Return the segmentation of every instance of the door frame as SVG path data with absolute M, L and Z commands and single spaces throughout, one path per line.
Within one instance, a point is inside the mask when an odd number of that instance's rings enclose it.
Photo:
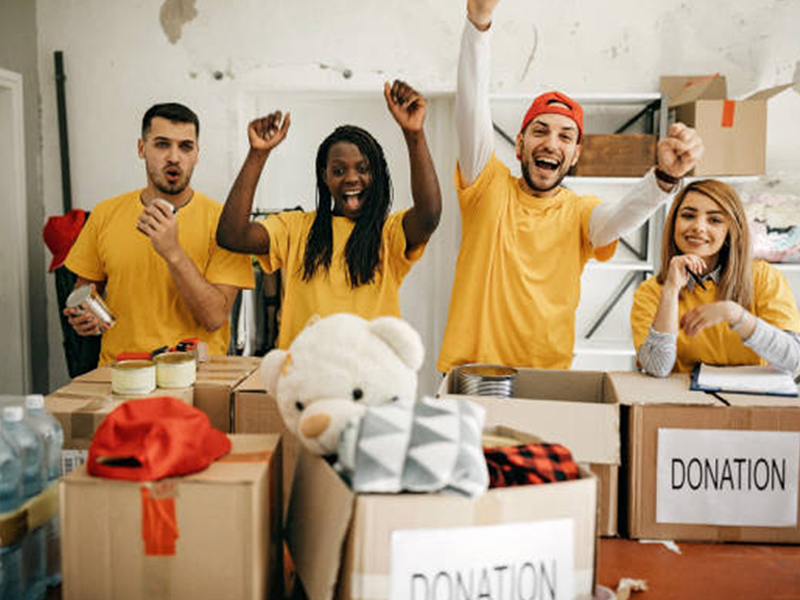
M 23 80 L 21 74 L 0 68 L 0 92 L 7 92 L 11 94 L 12 113 L 11 118 L 12 136 L 3 142 L 12 144 L 13 169 L 16 184 L 12 192 L 12 214 L 17 230 L 21 232 L 22 243 L 19 252 L 16 268 L 21 285 L 18 291 L 20 310 L 18 316 L 22 338 L 19 342 L 22 355 L 22 369 L 23 393 L 28 393 L 31 388 L 30 344 L 29 303 L 29 293 L 27 208 L 24 119 Z M 3 318 L 15 318 L 12 314 Z

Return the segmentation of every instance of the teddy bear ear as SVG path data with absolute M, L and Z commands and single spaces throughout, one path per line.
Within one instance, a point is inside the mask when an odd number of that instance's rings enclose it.
M 262 361 L 261 366 L 262 375 L 264 380 L 267 391 L 274 395 L 277 390 L 277 382 L 284 368 L 285 363 L 290 360 L 290 356 L 287 351 L 276 349 L 267 353 Z
M 401 360 L 413 371 L 417 371 L 421 368 L 424 357 L 424 347 L 420 337 L 416 330 L 403 320 L 395 317 L 379 317 L 369 322 L 368 329 L 375 335 L 391 347 Z

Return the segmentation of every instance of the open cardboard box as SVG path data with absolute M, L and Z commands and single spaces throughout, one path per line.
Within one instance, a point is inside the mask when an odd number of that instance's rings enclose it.
M 637 373 L 610 373 L 609 379 L 623 408 L 623 436 L 626 448 L 627 526 L 629 537 L 664 539 L 711 541 L 786 543 L 800 543 L 800 507 L 798 500 L 800 437 L 800 404 L 796 398 L 739 394 L 711 394 L 689 390 L 689 374 L 676 374 L 660 379 Z
M 596 558 L 596 477 L 582 468 L 580 480 L 490 490 L 474 499 L 448 494 L 355 494 L 325 460 L 300 448 L 287 521 L 287 542 L 299 576 L 310 600 L 340 600 L 425 599 L 424 588 L 436 585 L 437 572 L 446 572 L 451 585 L 482 586 L 497 598 L 497 585 L 519 585 L 522 576 L 529 594 L 546 585 L 556 598 L 592 598 Z M 507 428 L 494 428 L 491 432 L 528 443 L 539 439 Z M 522 536 L 521 545 L 514 545 L 505 537 L 510 531 Z M 553 577 L 547 577 L 557 570 L 560 575 L 558 591 Z M 489 544 L 498 535 L 507 542 Z M 572 548 L 565 555 L 553 547 Z M 540 572 L 538 565 L 549 565 Z
M 280 437 L 275 435 L 261 436 L 232 435 L 232 452 L 200 473 L 148 483 L 99 478 L 88 475 L 84 467 L 72 473 L 61 481 L 60 497 L 63 593 L 65 600 L 96 600 L 237 599 L 258 600 L 281 597 L 282 589 Z M 162 555 L 146 555 L 144 538 L 148 535 L 144 525 L 143 509 L 145 489 L 159 501 L 173 501 L 178 534 L 174 549 Z
M 696 129 L 703 141 L 705 148 L 705 154 L 698 162 L 693 172 L 695 176 L 759 175 L 765 173 L 766 165 L 767 100 L 793 85 L 792 83 L 766 88 L 737 101 L 727 98 L 727 85 L 724 77 L 717 74 L 704 76 L 661 76 L 661 91 L 669 97 L 669 108 L 675 110 L 676 120 Z
M 282 435 L 283 457 L 283 474 L 284 508 L 287 509 L 297 457 L 298 443 L 297 437 L 286 428 L 274 397 L 267 392 L 265 384 L 262 378 L 262 370 L 258 368 L 234 389 L 234 433 L 276 433 Z
M 619 405 L 605 373 L 588 371 L 568 371 L 519 368 L 516 382 L 514 399 L 460 395 L 486 408 L 485 426 L 511 425 L 516 429 L 530 433 L 550 442 L 562 444 L 570 450 L 575 460 L 586 464 L 588 469 L 597 476 L 599 505 L 598 531 L 601 536 L 613 536 L 618 534 L 618 477 L 621 460 L 619 418 Z M 456 395 L 456 371 L 454 368 L 442 381 L 437 396 Z

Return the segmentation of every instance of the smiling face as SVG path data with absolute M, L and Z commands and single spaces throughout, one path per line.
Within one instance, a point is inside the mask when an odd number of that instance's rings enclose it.
M 536 116 L 516 138 L 516 151 L 521 163 L 522 179 L 521 185 L 524 191 L 538 197 L 547 197 L 555 195 L 558 187 L 570 168 L 576 164 L 580 154 L 579 131 L 576 123 L 569 117 L 553 113 L 547 113 Z
M 331 194 L 334 205 L 333 214 L 355 220 L 361 213 L 368 195 L 368 191 L 372 183 L 372 172 L 368 159 L 362 154 L 357 145 L 349 142 L 337 142 L 331 146 L 328 153 L 326 166 L 323 175 L 323 179 Z
M 160 195 L 167 197 L 178 196 L 188 189 L 193 171 L 198 159 L 199 152 L 195 125 L 191 123 L 174 122 L 161 117 L 154 117 L 151 122 L 150 127 L 145 136 L 138 141 L 138 155 L 145 160 L 148 186 L 153 192 L 157 190 Z
M 681 253 L 697 255 L 705 260 L 709 270 L 713 269 L 718 262 L 720 252 L 728 236 L 730 228 L 730 217 L 717 202 L 698 192 L 692 192 L 686 194 L 675 216 L 674 241 Z

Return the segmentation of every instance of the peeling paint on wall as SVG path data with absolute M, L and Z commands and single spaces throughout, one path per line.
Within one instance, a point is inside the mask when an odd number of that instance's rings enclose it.
M 175 44 L 180 39 L 183 25 L 193 20 L 198 14 L 195 8 L 196 0 L 165 0 L 161 7 L 159 17 L 161 26 L 170 43 Z
M 523 71 L 519 81 L 523 81 L 527 75 L 533 62 L 534 61 L 538 45 L 539 36 L 537 28 L 534 25 L 533 30 L 533 40 L 531 49 Z

